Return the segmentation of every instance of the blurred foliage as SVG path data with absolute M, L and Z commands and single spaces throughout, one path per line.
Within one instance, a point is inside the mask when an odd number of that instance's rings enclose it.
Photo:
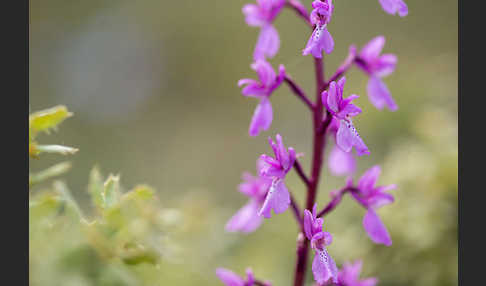
M 76 201 L 65 183 L 57 180 L 53 182 L 51 187 L 38 189 L 30 189 L 29 206 L 29 245 L 30 249 L 29 264 L 31 285 L 147 285 L 148 277 L 139 273 L 146 268 L 153 271 L 160 265 L 162 257 L 168 259 L 177 253 L 177 244 L 170 235 L 177 232 L 177 225 L 181 218 L 176 210 L 162 208 L 153 188 L 146 185 L 139 185 L 124 193 L 118 176 L 110 175 L 105 179 L 96 166 L 90 173 L 88 191 L 96 208 L 96 214 L 87 217 Z M 64 106 L 30 114 L 30 131 L 33 140 L 39 131 L 47 131 L 54 128 L 70 114 Z M 67 162 L 63 162 L 30 176 L 29 181 L 30 186 L 66 172 L 72 166 Z
M 107 179 L 92 168 L 97 164 L 123 175 L 123 181 L 131 187 L 143 181 L 157 187 L 154 197 L 164 198 L 163 219 L 174 224 L 173 252 L 153 265 L 149 262 L 130 265 L 121 260 L 103 256 L 89 243 L 82 227 L 66 218 L 78 214 L 63 207 L 46 219 L 31 215 L 31 222 L 38 217 L 44 230 L 30 236 L 31 285 L 216 285 L 222 285 L 213 273 L 219 265 L 241 273 L 250 265 L 257 276 L 271 281 L 276 285 L 288 285 L 294 265 L 297 227 L 288 212 L 265 221 L 260 229 L 249 235 L 224 233 L 224 224 L 247 200 L 235 190 L 243 171 L 255 172 L 255 161 L 260 154 L 271 152 L 265 137 L 281 133 L 288 145 L 305 154 L 301 159 L 306 172 L 311 162 L 310 117 L 284 85 L 272 95 L 274 118 L 271 129 L 256 138 L 248 138 L 247 129 L 256 102 L 241 95 L 236 83 L 239 78 L 255 76 L 249 67 L 258 29 L 246 26 L 241 8 L 248 0 L 226 1 L 98 1 L 31 0 L 30 77 L 30 103 L 33 108 L 43 108 L 63 102 L 76 113 L 62 133 L 51 133 L 52 140 L 70 146 L 82 146 L 83 156 L 72 156 L 72 170 L 63 177 L 73 189 L 72 196 L 90 220 L 105 218 L 98 208 L 103 203 L 101 187 Z M 397 70 L 385 80 L 399 107 L 398 112 L 376 111 L 366 99 L 366 76 L 354 68 L 347 75 L 346 94 L 359 94 L 357 104 L 364 110 L 355 123 L 372 154 L 358 159 L 358 176 L 375 163 L 383 166 L 379 184 L 398 184 L 396 202 L 379 210 L 394 242 L 390 248 L 374 245 L 365 234 L 361 222 L 365 211 L 348 197 L 324 222 L 335 239 L 329 249 L 339 266 L 345 261 L 363 258 L 363 277 L 376 276 L 383 285 L 457 285 L 457 0 L 406 0 L 410 13 L 405 19 L 384 14 L 377 0 L 363 1 L 339 0 L 329 27 L 335 41 L 335 51 L 325 57 L 326 75 L 330 75 L 346 56 L 350 44 L 361 46 L 380 33 L 388 39 L 383 52 L 398 55 Z M 309 34 L 306 27 L 291 11 L 284 10 L 275 23 L 281 38 L 281 48 L 271 65 L 284 64 L 289 74 L 311 95 L 315 92 L 311 57 L 300 56 Z M 61 195 L 52 195 L 56 190 L 49 179 L 68 170 L 70 164 L 59 165 L 54 156 L 39 154 L 42 160 L 30 159 L 30 168 L 41 171 L 30 176 L 34 182 L 31 196 L 49 206 L 62 199 Z M 344 178 L 333 178 L 325 171 L 317 199 L 321 207 L 329 201 L 328 192 L 344 185 Z M 303 203 L 304 189 L 295 174 L 290 173 L 287 182 L 298 202 Z M 121 254 L 120 245 L 103 251 Z M 304 4 L 309 8 L 311 0 L 304 0 Z M 308 286 L 313 279 L 309 270 Z

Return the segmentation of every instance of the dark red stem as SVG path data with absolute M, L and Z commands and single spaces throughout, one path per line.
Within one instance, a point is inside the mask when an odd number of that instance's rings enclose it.
M 327 88 L 332 81 L 335 81 L 349 70 L 352 66 L 355 61 L 357 61 L 358 58 L 357 57 L 353 52 L 352 54 L 348 55 L 348 57 L 341 65 L 336 71 L 329 79 L 325 84 L 325 88 Z
M 321 217 L 324 216 L 334 209 L 341 201 L 343 196 L 348 192 L 353 192 L 357 191 L 355 188 L 351 187 L 345 187 L 337 192 L 337 193 L 324 209 L 317 214 L 317 217 Z
M 309 100 L 305 94 L 305 93 L 290 77 L 286 75 L 284 79 L 284 80 L 297 97 L 303 101 L 311 110 L 311 112 L 314 108 L 314 107 L 313 103 Z
M 302 180 L 306 185 L 308 187 L 310 183 L 310 181 L 305 174 L 298 160 L 295 160 L 294 164 L 294 168 Z
M 288 7 L 294 10 L 298 16 L 302 18 L 310 27 L 314 27 L 313 26 L 310 21 L 309 13 L 305 7 L 299 1 L 293 0 L 289 0 L 284 4 Z
M 306 205 L 306 209 L 312 209 L 315 202 L 322 166 L 325 141 L 325 134 L 321 131 L 327 129 L 327 126 L 323 126 L 323 104 L 321 98 L 321 94 L 325 87 L 324 72 L 324 68 L 322 59 L 316 58 L 314 60 L 315 67 L 316 87 L 316 95 L 315 106 L 313 114 L 313 157 L 310 183 L 308 186 Z M 305 239 L 298 242 L 297 251 L 297 260 L 295 269 L 294 286 L 302 286 L 304 282 L 306 270 L 307 260 L 309 249 L 309 241 Z M 299 234 L 299 238 L 303 235 Z

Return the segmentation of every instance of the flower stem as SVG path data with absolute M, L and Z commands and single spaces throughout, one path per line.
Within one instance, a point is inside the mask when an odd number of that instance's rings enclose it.
M 325 132 L 322 132 L 323 124 L 323 104 L 321 98 L 321 94 L 325 87 L 324 71 L 323 60 L 318 58 L 314 58 L 316 83 L 316 97 L 315 106 L 313 114 L 313 152 L 312 169 L 310 183 L 308 186 L 306 205 L 306 209 L 312 209 L 316 199 L 317 191 L 323 160 L 323 154 L 325 143 Z M 294 286 L 302 286 L 304 283 L 309 247 L 309 241 L 304 238 L 304 241 L 298 243 L 297 252 L 297 259 L 295 269 Z
M 317 214 L 317 217 L 320 217 L 324 216 L 330 212 L 340 203 L 342 198 L 347 192 L 352 192 L 356 190 L 352 187 L 345 187 L 337 192 L 337 193 L 324 209 Z
M 305 7 L 299 1 L 293 0 L 289 0 L 284 4 L 288 7 L 294 10 L 299 17 L 300 17 L 312 28 L 313 25 L 311 23 L 309 18 L 309 13 Z
M 284 81 L 288 84 L 290 88 L 298 98 L 302 100 L 311 110 L 311 112 L 314 108 L 314 107 L 313 103 L 309 100 L 305 94 L 305 93 L 291 78 L 286 75 L 284 79 Z
M 358 58 L 354 52 L 351 52 L 348 56 L 336 71 L 329 79 L 325 84 L 325 88 L 327 88 L 331 82 L 336 80 L 348 71 L 357 60 L 358 62 Z
M 302 167 L 297 159 L 296 159 L 294 163 L 294 169 L 295 169 L 297 173 L 308 188 L 310 181 L 305 174 L 302 168 Z

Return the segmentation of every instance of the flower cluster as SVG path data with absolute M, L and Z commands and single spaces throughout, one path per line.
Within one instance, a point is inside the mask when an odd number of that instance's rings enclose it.
M 368 76 L 367 93 L 370 101 L 379 111 L 385 107 L 394 112 L 398 107 L 382 78 L 391 74 L 397 63 L 397 57 L 392 54 L 381 54 L 385 41 L 384 36 L 377 36 L 369 42 L 358 52 L 355 45 L 350 46 L 348 56 L 328 81 L 324 80 L 322 57 L 323 51 L 329 54 L 334 50 L 334 41 L 327 28 L 334 14 L 335 6 L 332 0 L 313 0 L 310 14 L 299 0 L 256 0 L 256 4 L 247 4 L 242 8 L 248 25 L 260 27 L 260 33 L 254 50 L 252 68 L 257 74 L 258 79 L 241 79 L 238 83 L 243 95 L 260 99 L 249 125 L 249 135 L 254 137 L 269 129 L 273 120 L 273 109 L 269 98 L 281 84 L 287 84 L 297 97 L 306 104 L 313 116 L 313 148 L 311 174 L 307 176 L 297 159 L 298 155 L 292 147 L 285 147 L 281 135 L 277 133 L 275 140 L 268 138 L 274 156 L 263 154 L 257 159 L 257 175 L 244 174 L 238 190 L 249 198 L 248 202 L 230 218 L 226 225 L 227 232 L 251 233 L 261 226 L 265 218 L 272 218 L 272 213 L 281 214 L 291 207 L 300 229 L 298 237 L 294 285 L 300 286 L 304 284 L 307 256 L 310 247 L 315 253 L 312 265 L 313 276 L 318 285 L 363 286 L 373 286 L 378 282 L 376 278 L 359 279 L 362 264 L 361 260 L 351 263 L 343 263 L 339 270 L 327 249 L 334 237 L 323 229 L 323 217 L 336 208 L 345 194 L 349 193 L 366 211 L 363 221 L 363 228 L 374 243 L 388 246 L 392 244 L 391 236 L 375 210 L 393 202 L 395 197 L 388 193 L 395 185 L 375 186 L 381 171 L 380 166 L 374 166 L 364 173 L 354 186 L 352 178 L 356 170 L 358 156 L 371 154 L 352 121 L 363 111 L 354 102 L 360 97 L 354 94 L 344 97 L 345 73 L 355 65 Z M 288 7 L 312 27 L 312 33 L 302 52 L 304 56 L 312 53 L 316 69 L 316 99 L 313 103 L 306 95 L 304 90 L 289 76 L 282 64 L 276 72 L 268 61 L 275 56 L 280 47 L 279 35 L 273 23 L 284 7 Z M 331 201 L 319 212 L 316 199 L 327 136 L 334 139 L 334 148 L 328 153 L 327 164 L 332 175 L 348 177 L 345 186 L 338 191 L 331 192 Z M 285 184 L 286 176 L 294 168 L 306 187 L 306 209 L 302 212 Z M 216 273 L 222 282 L 229 286 L 270 285 L 255 278 L 250 268 L 245 279 L 229 270 L 218 268 Z M 378 0 L 382 7 L 388 14 L 397 14 L 402 17 L 408 14 L 408 6 L 401 0 Z

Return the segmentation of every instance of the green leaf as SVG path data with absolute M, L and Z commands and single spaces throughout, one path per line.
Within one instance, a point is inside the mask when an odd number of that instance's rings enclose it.
M 104 188 L 103 177 L 97 166 L 94 166 L 90 173 L 88 187 L 88 191 L 91 195 L 91 199 L 95 206 L 101 211 L 104 207 L 104 199 L 102 193 L 104 192 Z
M 72 115 L 65 106 L 61 105 L 50 108 L 32 113 L 29 117 L 29 138 L 33 139 L 39 132 L 43 131 L 49 133 L 51 129 L 56 129 L 59 124 Z
M 73 154 L 77 152 L 79 150 L 76 148 L 60 145 L 36 145 L 35 148 L 35 155 L 37 155 L 41 153 L 54 153 L 64 155 Z M 29 152 L 30 150 L 30 145 L 29 147 Z
M 71 166 L 71 162 L 63 162 L 52 166 L 42 171 L 33 174 L 29 174 L 29 188 L 33 185 L 51 178 L 54 177 L 58 176 L 65 173 L 70 170 Z
M 103 207 L 104 209 L 109 208 L 116 204 L 119 200 L 120 194 L 119 175 L 115 176 L 110 174 L 110 175 L 104 184 L 104 188 L 102 194 L 103 203 Z

